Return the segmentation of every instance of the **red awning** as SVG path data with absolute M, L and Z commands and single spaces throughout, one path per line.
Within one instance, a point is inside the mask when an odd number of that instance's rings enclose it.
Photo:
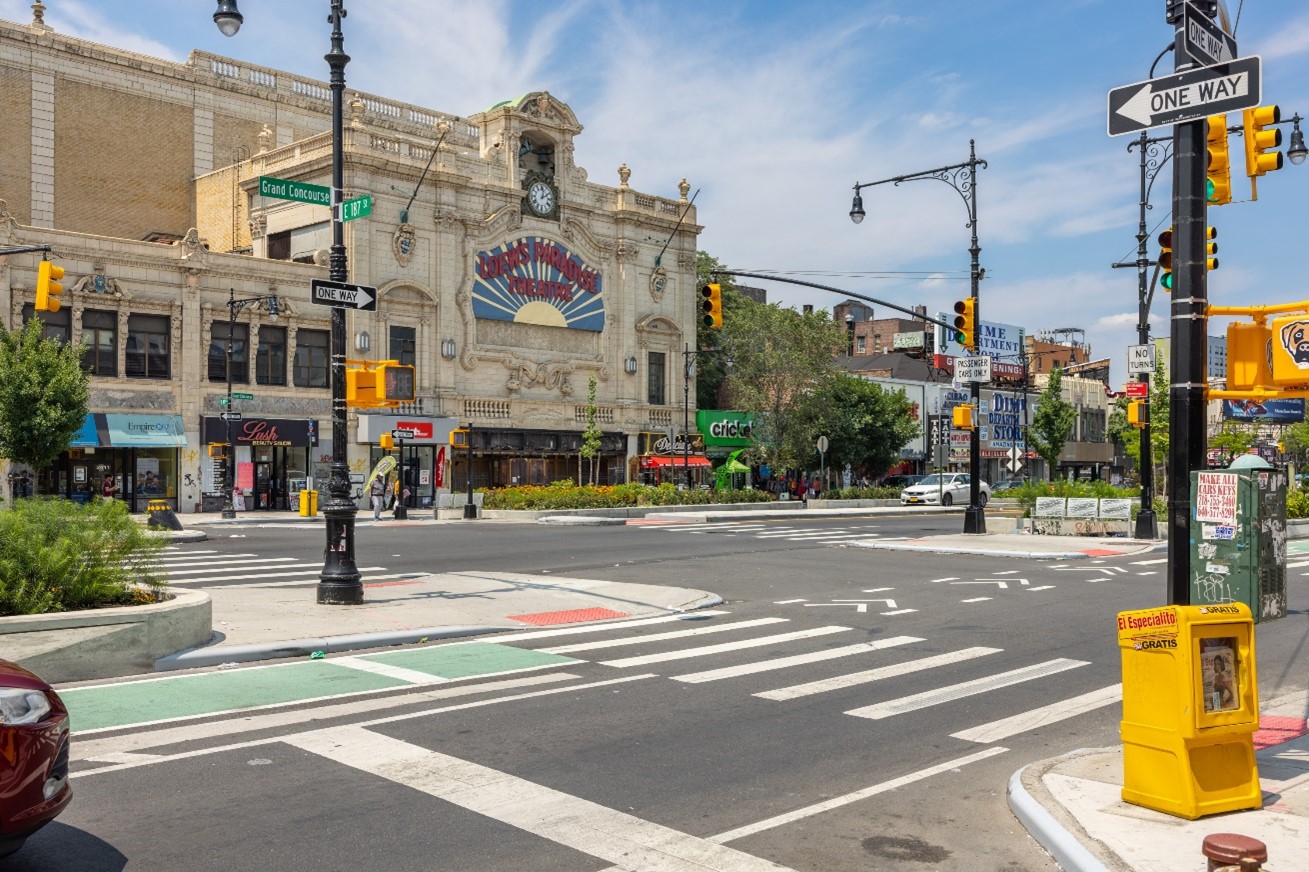
M 690 468 L 713 468 L 708 458 L 702 455 L 692 455 L 687 456 L 679 455 L 645 455 L 640 458 L 641 466 L 645 468 L 654 468 L 671 467 L 676 468 L 686 466 Z

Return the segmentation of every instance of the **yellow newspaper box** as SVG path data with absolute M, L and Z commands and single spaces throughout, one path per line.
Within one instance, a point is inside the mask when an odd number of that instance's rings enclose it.
M 1253 735 L 1258 728 L 1257 677 L 1252 615 L 1244 603 L 1199 606 L 1166 606 L 1118 614 L 1118 640 L 1122 662 L 1123 716 L 1120 726 L 1124 758 L 1124 801 L 1192 820 L 1210 814 L 1261 807 L 1261 790 L 1254 756 Z

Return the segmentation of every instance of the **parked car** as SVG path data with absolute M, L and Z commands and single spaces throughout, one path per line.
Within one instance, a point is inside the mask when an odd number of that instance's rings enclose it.
M 72 792 L 69 777 L 69 719 L 67 709 L 51 686 L 31 672 L 7 660 L 0 660 L 0 840 L 0 858 L 20 849 L 28 837 L 55 818 L 70 803 Z
M 949 506 L 955 504 L 968 505 L 970 497 L 970 476 L 965 473 L 937 473 L 926 477 L 919 482 L 903 490 L 900 496 L 901 505 L 920 504 Z M 988 502 L 991 490 L 987 483 L 979 482 L 979 502 L 983 507 Z
M 914 485 L 921 481 L 924 477 L 923 475 L 901 474 L 887 476 L 880 481 L 878 486 L 886 487 L 905 488 Z
M 1016 490 L 1024 486 L 1027 482 L 1022 478 L 1013 478 L 999 483 L 992 488 L 992 494 L 998 494 L 1005 491 Z

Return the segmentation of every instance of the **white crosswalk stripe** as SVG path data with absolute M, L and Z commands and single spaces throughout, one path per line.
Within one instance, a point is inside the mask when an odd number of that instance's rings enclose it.
M 898 636 L 886 639 L 778 658 L 711 670 L 674 676 L 674 680 L 690 683 L 700 683 L 730 678 L 861 654 L 890 647 L 924 641 L 921 637 Z
M 1046 662 L 908 696 L 850 710 L 845 714 L 870 719 L 880 719 L 948 702 L 1084 666 L 1090 663 L 1064 658 L 1058 658 Z
M 545 652 L 555 654 L 570 653 L 614 647 L 623 646 L 724 632 L 790 621 L 786 618 L 770 617 L 764 618 L 724 623 L 684 630 L 671 631 L 638 637 L 627 637 L 539 649 Z
M 750 535 L 757 539 L 805 542 L 835 542 L 884 537 L 871 527 L 808 527 L 778 526 L 760 523 L 721 522 L 690 523 L 686 524 L 674 522 L 666 525 L 647 525 L 639 528 L 663 532 L 676 533 L 739 535 Z
M 780 634 L 697 648 L 669 651 L 608 661 L 602 661 L 602 665 L 622 668 L 705 656 L 735 650 L 779 644 L 790 641 L 843 632 L 851 631 L 853 628 L 838 626 L 826 626 L 811 629 Z
M 901 676 L 920 671 L 953 664 L 992 654 L 1001 653 L 1002 649 L 982 647 L 973 647 L 962 650 L 814 681 L 754 694 L 761 698 L 775 700 L 788 700 L 851 687 L 862 684 Z
M 255 582 L 250 586 L 267 587 L 316 584 L 322 571 L 322 563 L 319 559 L 309 562 L 301 558 L 285 556 L 260 556 L 251 552 L 225 554 L 215 551 L 196 550 L 163 553 L 155 564 L 171 586 L 183 586 L 221 584 L 236 582 Z M 393 573 L 380 566 L 357 567 L 363 579 L 365 584 L 406 578 L 406 574 Z

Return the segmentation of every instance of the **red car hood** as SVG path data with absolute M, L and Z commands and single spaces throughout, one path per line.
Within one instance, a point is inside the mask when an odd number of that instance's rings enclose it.
M 34 690 L 44 691 L 50 689 L 50 685 L 31 672 L 16 664 L 6 660 L 0 659 L 0 686 L 16 687 Z

